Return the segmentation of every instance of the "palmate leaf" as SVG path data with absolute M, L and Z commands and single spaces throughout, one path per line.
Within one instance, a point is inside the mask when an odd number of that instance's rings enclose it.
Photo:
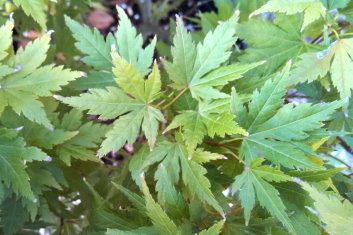
M 111 71 L 113 65 L 110 53 L 112 44 L 115 45 L 115 40 L 112 35 L 109 35 L 106 42 L 104 38 L 97 29 L 92 30 L 87 26 L 83 26 L 77 22 L 66 16 L 65 18 L 66 24 L 72 32 L 73 37 L 77 40 L 76 47 L 82 52 L 87 55 L 82 59 L 86 64 L 94 67 L 99 70 L 104 70 Z
M 157 142 L 156 148 L 148 154 L 146 152 L 146 148 L 142 150 L 142 154 L 138 153 L 137 158 L 133 158 L 129 165 L 129 168 L 135 181 L 140 185 L 140 180 L 136 177 L 141 173 L 147 171 L 148 167 L 156 163 L 160 162 L 166 170 L 166 172 L 172 184 L 178 183 L 179 179 L 179 173 L 181 167 L 183 182 L 188 188 L 192 196 L 197 196 L 202 202 L 206 202 L 219 212 L 223 214 L 223 210 L 215 198 L 210 189 L 210 183 L 208 179 L 205 175 L 207 171 L 204 167 L 197 162 L 193 160 L 193 157 L 189 158 L 187 150 L 184 144 L 178 143 L 173 143 L 166 141 Z M 160 195 L 164 189 L 165 191 L 167 185 L 163 181 L 168 180 L 161 177 L 161 170 L 157 170 L 155 177 L 157 180 L 162 179 L 162 182 L 157 182 L 156 188 Z M 174 203 L 178 201 L 179 210 L 182 210 L 182 203 L 179 204 L 179 200 L 177 194 L 174 194 Z M 201 155 L 209 155 L 209 152 L 204 152 L 201 150 L 197 150 L 194 154 Z M 168 182 L 168 188 L 172 186 Z
M 342 202 L 337 198 L 332 195 L 324 194 L 326 193 L 321 192 L 313 186 L 309 185 L 308 183 L 302 182 L 301 184 L 305 190 L 309 192 L 310 196 L 314 199 L 315 203 L 314 204 L 315 209 L 319 212 L 319 216 L 324 223 L 326 224 L 325 229 L 328 233 L 333 234 L 351 234 L 352 230 L 353 222 L 353 206 L 347 199 Z
M 237 27 L 237 36 L 243 39 L 250 47 L 239 58 L 242 63 L 252 63 L 256 61 L 261 61 L 265 60 L 266 62 L 246 74 L 247 77 L 254 76 L 267 76 L 273 73 L 289 59 L 296 60 L 297 56 L 305 52 L 316 51 L 323 47 L 319 45 L 310 44 L 304 41 L 304 38 L 301 32 L 302 24 L 303 21 L 301 15 L 296 15 L 290 16 L 279 14 L 273 23 L 267 20 L 252 20 L 238 24 Z
M 18 114 L 22 114 L 30 120 L 49 127 L 50 123 L 43 109 L 43 104 L 37 99 L 42 96 L 51 96 L 53 91 L 57 91 L 61 89 L 61 86 L 65 85 L 69 82 L 80 76 L 78 72 L 75 72 L 65 69 L 61 66 L 46 65 L 46 66 L 39 67 L 44 61 L 46 58 L 46 54 L 49 47 L 50 38 L 46 35 L 28 44 L 25 50 L 20 48 L 14 58 L 14 64 L 17 69 L 12 68 L 12 72 L 0 77 L 0 85 L 2 89 L 0 91 L 0 113 L 2 113 L 5 107 L 9 106 Z
M 288 64 L 281 73 L 275 76 L 275 78 L 267 81 L 264 85 L 260 92 L 255 91 L 252 97 L 252 101 L 249 105 L 249 114 L 242 114 L 240 126 L 246 127 L 249 135 L 245 137 L 241 145 L 240 152 L 241 157 L 244 157 L 247 164 L 260 156 L 270 160 L 276 164 L 280 164 L 289 168 L 298 167 L 308 169 L 312 168 L 315 169 L 322 168 L 315 164 L 306 156 L 307 152 L 295 146 L 292 141 L 300 141 L 306 139 L 311 131 L 317 130 L 323 125 L 322 121 L 329 119 L 334 110 L 342 106 L 343 101 L 337 101 L 323 105 L 319 104 L 314 105 L 304 104 L 294 107 L 290 104 L 284 105 L 281 109 L 280 107 L 283 101 L 282 97 L 285 95 L 285 86 L 287 79 L 290 66 Z M 237 108 L 233 106 L 241 106 L 235 92 L 233 92 L 232 105 L 234 114 L 238 114 L 246 108 Z
M 235 64 L 223 67 L 218 67 L 222 64 L 227 61 L 230 55 L 230 50 L 236 41 L 235 32 L 235 26 L 239 15 L 236 13 L 228 20 L 220 25 L 212 32 L 208 33 L 202 43 L 195 44 L 191 36 L 186 29 L 181 18 L 177 18 L 176 34 L 173 41 L 175 46 L 172 48 L 173 62 L 163 61 L 170 78 L 174 82 L 173 86 L 179 89 L 186 88 L 190 90 L 193 97 L 199 99 L 209 99 L 224 98 L 229 96 L 214 88 L 220 87 L 225 85 L 231 81 L 235 80 L 241 77 L 243 73 L 259 65 L 261 63 L 243 64 Z
M 74 109 L 64 115 L 58 127 L 63 130 L 70 131 L 76 134 L 71 138 L 58 145 L 55 149 L 57 156 L 64 162 L 68 165 L 72 164 L 71 163 L 71 158 L 99 162 L 101 161 L 97 158 L 94 150 L 97 149 L 98 145 L 102 140 L 106 133 L 111 127 L 89 122 L 84 123 L 80 120 L 82 120 L 83 114 L 79 111 Z
M 215 235 L 220 234 L 224 224 L 224 221 L 219 221 L 219 222 L 213 225 L 213 226 L 206 230 L 201 231 L 201 232 L 197 234 L 200 235 Z
M 157 181 L 156 186 L 156 190 L 158 193 L 158 202 L 166 208 L 171 216 L 172 216 L 179 219 L 185 215 L 186 210 L 186 205 L 183 198 L 179 192 L 178 193 L 175 187 L 174 188 L 173 182 L 170 176 L 167 171 L 166 167 L 161 163 L 155 173 L 155 180 Z
M 46 3 L 42 0 L 14 0 L 14 3 L 19 6 L 21 6 L 24 12 L 28 15 L 32 16 L 32 17 L 45 31 L 46 27 L 46 18 L 45 13 L 44 11 L 46 7 Z
M 288 215 L 285 210 L 285 207 L 281 199 L 280 199 L 278 191 L 270 184 L 266 181 L 280 182 L 291 181 L 291 178 L 280 171 L 270 167 L 266 166 L 261 166 L 261 162 L 264 160 L 258 159 L 251 163 L 250 167 L 246 168 L 244 172 L 236 177 L 232 187 L 233 194 L 239 190 L 240 190 L 240 194 L 239 194 L 244 211 L 244 215 L 247 223 L 249 222 L 251 211 L 255 205 L 255 195 L 261 206 L 265 208 L 269 211 L 271 215 L 275 217 L 282 222 L 285 227 L 291 232 L 295 231 L 293 226 Z
M 12 44 L 12 30 L 14 26 L 14 23 L 10 21 L 9 20 L 6 24 L 0 27 L 0 36 L 1 34 L 0 43 L 0 61 L 5 58 L 8 54 L 7 50 L 9 49 L 11 44 Z M 1 74 L 0 76 L 1 78 Z
M 156 43 L 156 38 L 153 39 L 149 45 L 143 48 L 143 39 L 141 34 L 137 35 L 136 29 L 132 25 L 128 17 L 122 8 L 117 7 L 119 23 L 115 38 L 111 33 L 107 37 L 105 41 L 104 38 L 97 29 L 93 29 L 93 31 L 87 26 L 83 26 L 79 23 L 66 16 L 65 19 L 67 25 L 73 34 L 74 37 L 77 41 L 76 46 L 80 51 L 86 55 L 82 60 L 88 65 L 93 67 L 97 70 L 89 74 L 87 78 L 84 77 L 72 83 L 73 87 L 83 90 L 89 88 L 103 88 L 109 86 L 116 85 L 113 81 L 114 76 L 111 73 L 114 65 L 112 60 L 111 49 L 115 48 L 120 56 L 125 59 L 128 63 L 133 65 L 143 76 L 149 73 L 155 47 Z
M 304 19 L 303 26 L 304 28 L 316 20 L 325 15 L 325 8 L 323 4 L 322 4 L 320 0 L 271 0 L 263 6 L 252 13 L 256 15 L 267 12 L 278 12 L 285 13 L 288 15 L 304 12 Z
M 306 209 L 306 207 L 312 207 L 313 209 L 314 202 L 309 195 L 309 193 L 302 189 L 300 185 L 294 182 L 289 182 L 284 182 L 274 183 L 274 185 L 279 192 L 282 200 L 287 209 L 287 211 L 291 211 L 290 218 L 297 234 L 311 234 L 316 235 L 321 234 L 319 229 L 316 224 L 318 221 L 318 217 Z
M 245 130 L 238 126 L 234 120 L 234 116 L 228 112 L 230 109 L 229 104 L 229 99 L 221 99 L 211 102 L 199 103 L 198 110 L 192 111 L 191 110 L 185 111 L 175 117 L 171 123 L 164 132 L 166 132 L 172 129 L 179 127 L 183 127 L 184 135 L 189 151 L 194 150 L 197 145 L 201 143 L 205 135 L 212 137 L 216 135 L 223 137 L 227 134 L 229 135 L 234 134 L 246 134 Z
M 29 120 L 23 116 L 19 116 L 13 111 L 9 109 L 6 109 L 1 116 L 0 120 L 3 125 L 7 128 L 15 129 L 16 128 L 21 127 L 18 133 L 19 136 L 23 137 L 26 143 L 31 146 L 35 146 L 44 149 L 53 149 L 57 145 L 62 143 L 68 140 L 77 135 L 77 132 L 68 130 L 67 131 L 63 129 L 57 127 L 49 129 L 41 125 L 36 123 Z
M 152 221 L 152 222 L 154 226 L 160 233 L 165 234 L 169 234 L 171 235 L 178 234 L 178 229 L 176 225 L 174 223 L 157 203 L 155 202 L 150 193 L 147 185 L 144 179 L 143 178 L 141 179 L 142 185 L 142 190 L 144 194 L 146 203 L 146 207 L 147 213 Z
M 301 60 L 295 64 L 296 66 L 293 70 L 292 74 L 289 81 L 290 84 L 293 84 L 301 82 L 311 82 L 315 80 L 319 77 L 324 77 L 330 71 L 332 82 L 339 92 L 341 98 L 351 97 L 351 89 L 353 89 L 353 84 L 351 81 L 350 77 L 353 70 L 353 64 L 352 60 L 353 52 L 353 39 L 339 39 L 332 44 L 328 49 L 320 52 L 312 53 L 307 53 L 300 56 Z
M 43 159 L 47 155 L 38 149 L 34 147 L 24 147 L 25 144 L 22 138 L 17 137 L 17 134 L 15 130 L 4 129 L 0 129 L 0 160 L 1 162 L 0 167 L 2 172 L 0 176 L 4 183 L 7 187 L 11 187 L 14 192 L 23 196 L 29 199 L 34 199 L 34 195 L 31 189 L 29 182 L 29 177 L 25 170 L 26 166 L 24 165 L 23 160 L 27 159 L 31 161 L 33 159 Z
M 123 230 L 115 229 L 107 229 L 106 235 L 159 235 L 159 232 L 152 226 L 150 227 L 141 227 L 137 229 L 127 231 Z
M 114 123 L 113 128 L 106 135 L 106 139 L 104 140 L 98 153 L 101 156 L 111 151 L 118 151 L 126 142 L 131 145 L 134 143 L 140 132 L 141 127 L 149 142 L 150 147 L 153 148 L 157 137 L 158 129 L 158 122 L 164 122 L 165 120 L 161 111 L 149 105 L 152 102 L 159 97 L 161 86 L 160 73 L 157 65 L 155 64 L 152 71 L 149 75 L 146 81 L 143 75 L 138 71 L 134 65 L 129 63 L 114 51 L 112 53 L 114 66 L 113 71 L 116 77 L 115 81 L 122 89 L 115 87 L 108 87 L 105 89 L 92 89 L 87 93 L 79 97 L 59 98 L 65 103 L 82 110 L 89 109 L 88 114 L 99 115 L 103 119 L 108 119 L 115 118 L 121 115 Z

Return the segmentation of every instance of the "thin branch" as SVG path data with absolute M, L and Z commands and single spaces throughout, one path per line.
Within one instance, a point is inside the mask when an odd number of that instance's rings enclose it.
M 347 163 L 340 159 L 336 157 L 331 154 L 326 154 L 326 156 L 327 156 L 334 159 L 339 162 L 346 166 L 348 169 L 349 170 L 352 172 L 352 167 Z
M 340 144 L 345 150 L 353 155 L 353 150 L 350 146 L 342 137 L 338 136 L 336 137 Z
M 173 100 L 163 107 L 162 106 L 162 110 L 164 110 L 170 106 L 180 98 L 189 88 L 187 87 L 185 87 Z

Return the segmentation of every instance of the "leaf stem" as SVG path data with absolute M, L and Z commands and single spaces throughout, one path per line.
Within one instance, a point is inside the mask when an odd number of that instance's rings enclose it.
M 329 30 L 331 30 L 335 35 L 338 40 L 340 38 L 338 33 L 334 28 L 330 27 Z
M 163 110 L 169 107 L 170 106 L 180 98 L 189 88 L 187 87 L 185 87 L 175 98 L 166 105 L 163 107 L 162 106 L 162 110 Z

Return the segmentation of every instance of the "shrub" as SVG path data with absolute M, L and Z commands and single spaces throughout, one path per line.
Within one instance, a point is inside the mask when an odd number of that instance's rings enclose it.
M 1 226 L 4 234 L 47 232 L 51 234 L 232 234 L 353 234 L 352 127 L 352 99 L 353 45 L 351 29 L 353 3 L 348 0 L 335 1 L 323 0 L 215 1 L 216 12 L 199 13 L 198 18 L 177 17 L 170 24 L 171 41 L 139 35 L 123 8 L 117 7 L 119 21 L 116 32 L 106 35 L 81 23 L 82 14 L 89 10 L 87 1 L 70 1 L 14 0 L 14 4 L 6 1 L 0 1 L 7 6 L 5 16 L 15 9 L 14 19 L 6 20 L 0 28 L 0 174 Z M 31 28 L 39 37 L 20 47 L 18 35 Z M 154 15 L 153 28 L 172 7 L 165 1 L 157 2 L 149 10 L 164 6 L 165 11 Z M 46 31 L 52 25 L 54 32 Z

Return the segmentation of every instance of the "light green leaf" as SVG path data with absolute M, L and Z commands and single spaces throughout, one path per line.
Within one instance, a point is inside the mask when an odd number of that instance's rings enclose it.
M 327 120 L 334 111 L 336 109 L 343 105 L 343 101 L 336 101 L 331 103 L 325 104 L 315 104 L 317 105 L 303 104 L 299 105 L 294 108 L 293 105 L 289 104 L 286 105 L 281 109 L 270 119 L 257 128 L 253 131 L 252 136 L 259 138 L 272 138 L 284 141 L 297 140 L 303 139 L 308 137 L 308 132 L 319 128 L 323 125 L 322 121 Z
M 147 213 L 152 221 L 152 222 L 154 226 L 160 233 L 174 235 L 178 233 L 178 229 L 174 223 L 163 210 L 159 205 L 155 202 L 150 193 L 147 185 L 143 177 L 141 177 L 142 186 L 142 190 L 145 196 Z
M 14 23 L 10 21 L 7 21 L 4 25 L 0 27 L 0 61 L 4 59 L 8 54 L 7 50 L 8 50 L 12 43 L 12 32 L 14 25 Z
M 205 168 L 193 161 L 188 159 L 187 150 L 183 146 L 179 145 L 179 157 L 182 170 L 182 178 L 184 183 L 190 191 L 192 196 L 196 195 L 200 200 L 206 202 L 213 207 L 217 211 L 222 214 L 223 210 L 215 198 L 210 189 L 210 183 L 208 179 L 204 176 L 207 172 Z
M 224 221 L 219 221 L 219 222 L 213 225 L 213 226 L 206 230 L 201 231 L 201 232 L 197 234 L 200 235 L 215 235 L 220 234 L 224 224 Z
M 282 105 L 284 99 L 283 98 L 286 92 L 285 85 L 289 74 L 289 70 L 290 64 L 285 69 L 272 80 L 268 80 L 262 87 L 261 92 L 255 91 L 252 96 L 252 99 L 249 105 L 249 114 L 247 117 L 247 122 L 245 126 L 250 133 L 257 126 L 262 124 L 275 114 L 277 109 Z
M 313 22 L 321 17 L 325 17 L 325 8 L 322 3 L 318 0 L 271 0 L 251 14 L 255 14 L 255 15 L 267 12 L 278 12 L 285 13 L 288 15 L 304 12 L 304 19 L 303 26 L 304 28 Z
M 128 114 L 121 117 L 113 123 L 113 129 L 107 132 L 106 138 L 102 143 L 100 150 L 99 149 L 98 153 L 101 157 L 111 151 L 115 152 L 119 150 L 126 142 L 131 146 L 135 141 L 138 136 L 140 131 L 140 127 L 143 119 L 143 114 L 144 108 L 139 110 L 133 111 Z
M 347 199 L 342 202 L 337 198 L 332 195 L 325 194 L 314 187 L 304 182 L 303 181 L 302 185 L 305 190 L 309 192 L 310 196 L 315 200 L 315 209 L 320 213 L 319 216 L 324 223 L 326 224 L 325 229 L 328 233 L 333 234 L 347 234 L 347 235 L 352 233 L 353 219 L 353 206 Z
M 105 41 L 104 38 L 97 29 L 93 29 L 93 33 L 90 28 L 86 26 L 83 26 L 77 22 L 66 16 L 65 18 L 66 24 L 72 32 L 74 38 L 78 41 L 75 45 L 79 50 L 87 55 L 87 56 L 82 59 L 85 64 L 92 66 L 99 70 L 111 71 L 113 66 L 111 56 L 110 54 L 111 50 L 111 46 L 108 41 Z
M 166 69 L 169 74 L 171 80 L 175 82 L 178 86 L 186 87 L 189 82 L 191 81 L 192 77 L 192 72 L 196 56 L 196 47 L 191 36 L 187 31 L 181 18 L 177 16 L 177 22 L 176 33 L 173 40 L 174 47 L 172 47 L 171 52 L 173 56 L 173 63 L 167 62 L 168 61 L 163 61 Z
M 34 199 L 34 195 L 31 189 L 29 182 L 29 177 L 25 170 L 26 166 L 23 162 L 23 159 L 28 158 L 39 158 L 33 154 L 40 154 L 39 159 L 43 159 L 46 155 L 34 147 L 25 148 L 23 139 L 16 136 L 17 134 L 15 130 L 0 129 L 0 170 L 2 173 L 0 176 L 3 181 L 7 187 L 11 187 L 14 192 L 23 196 L 29 199 Z
M 309 44 L 304 41 L 304 37 L 301 32 L 302 24 L 302 18 L 298 15 L 289 16 L 287 15 L 276 15 L 276 19 L 273 23 L 267 20 L 250 20 L 237 25 L 237 36 L 245 41 L 250 47 L 239 58 L 242 63 L 253 63 L 256 61 L 261 61 L 266 60 L 266 63 L 260 65 L 246 74 L 246 77 L 257 76 L 267 76 L 273 73 L 289 59 L 296 60 L 297 56 L 305 52 L 316 51 L 323 47 L 319 45 Z
M 105 89 L 92 89 L 87 93 L 83 94 L 78 97 L 70 97 L 60 98 L 63 102 L 67 104 L 80 110 L 88 110 L 88 114 L 95 115 L 99 115 L 103 119 L 111 119 L 116 117 L 127 112 L 142 109 L 144 105 L 131 98 L 124 93 L 120 88 L 114 87 L 108 87 Z
M 245 209 L 244 215 L 247 223 L 248 223 L 250 216 L 251 211 L 255 204 L 255 195 L 261 206 L 265 208 L 269 211 L 271 215 L 275 217 L 291 232 L 296 233 L 290 219 L 286 212 L 285 207 L 281 199 L 277 190 L 270 184 L 264 180 L 277 181 L 289 181 L 292 179 L 289 177 L 285 177 L 285 175 L 277 170 L 270 169 L 270 167 L 266 166 L 260 166 L 262 160 L 256 160 L 252 162 L 250 168 L 246 167 L 244 172 L 236 177 L 232 187 L 233 194 L 239 190 L 241 190 L 239 195 L 242 203 L 242 207 Z M 275 178 L 279 176 L 279 178 Z
M 42 0 L 14 0 L 14 3 L 19 6 L 21 6 L 26 14 L 32 16 L 33 19 L 45 30 L 46 30 L 46 16 L 44 11 L 46 7 L 46 5 L 44 1 Z

